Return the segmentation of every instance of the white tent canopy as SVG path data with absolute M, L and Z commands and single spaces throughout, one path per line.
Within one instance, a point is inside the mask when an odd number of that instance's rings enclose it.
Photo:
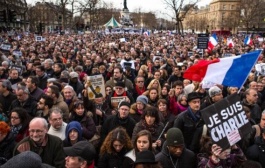
M 121 24 L 117 22 L 115 18 L 112 16 L 112 17 L 105 25 L 104 23 L 104 27 L 114 27 L 112 28 L 116 27 L 120 27 L 121 25 Z

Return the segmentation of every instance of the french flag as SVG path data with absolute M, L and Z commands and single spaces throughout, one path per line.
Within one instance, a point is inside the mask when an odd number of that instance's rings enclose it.
M 246 38 L 244 40 L 244 44 L 247 45 L 252 45 L 253 43 L 251 37 L 251 35 L 250 35 L 246 36 Z
M 229 48 L 233 48 L 234 47 L 234 43 L 232 39 L 233 38 L 228 38 L 227 41 L 227 45 Z
M 149 36 L 150 34 L 150 32 L 148 31 L 146 31 L 142 34 L 145 36 Z
M 209 39 L 208 46 L 208 50 L 211 52 L 218 43 L 218 40 L 216 34 L 212 34 L 212 35 Z
M 245 54 L 237 56 L 228 57 L 214 60 L 202 60 L 187 69 L 184 74 L 184 78 L 198 81 L 198 77 L 199 78 L 201 82 L 202 80 L 210 82 L 217 84 L 220 84 L 225 86 L 229 86 L 241 88 L 246 80 L 249 73 L 259 57 L 262 51 L 261 50 L 258 50 Z

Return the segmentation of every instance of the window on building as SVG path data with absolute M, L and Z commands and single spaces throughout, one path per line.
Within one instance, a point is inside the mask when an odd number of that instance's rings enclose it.
M 234 5 L 231 5 L 231 10 L 233 10 L 234 9 Z
M 223 10 L 225 10 L 226 9 L 226 5 L 223 5 Z

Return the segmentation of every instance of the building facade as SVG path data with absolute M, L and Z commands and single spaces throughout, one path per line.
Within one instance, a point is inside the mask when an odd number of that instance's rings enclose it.
M 0 27 L 9 29 L 18 28 L 23 30 L 27 30 L 29 24 L 27 14 L 27 5 L 26 1 L 22 0 L 1 0 L 0 3 L 0 10 L 1 14 Z
M 59 6 L 52 3 L 44 2 L 37 2 L 34 7 L 29 8 L 29 12 L 28 10 L 29 15 L 30 27 L 30 31 L 46 32 L 50 32 L 56 30 L 62 30 L 70 26 L 71 22 L 73 19 L 72 13 L 70 11 L 66 10 L 65 15 L 65 17 L 63 17 L 63 13 L 60 7 Z M 63 25 L 64 22 L 64 27 Z
M 188 12 L 185 17 L 183 23 L 183 27 L 185 31 L 202 32 L 223 31 L 229 31 L 233 33 L 236 33 L 240 27 L 239 28 L 240 20 L 240 0 L 212 0 L 212 2 L 208 5 L 199 9 L 193 9 Z

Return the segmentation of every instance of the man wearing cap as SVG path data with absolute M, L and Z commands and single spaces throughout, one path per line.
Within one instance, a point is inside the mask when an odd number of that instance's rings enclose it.
M 2 109 L 1 109 L 3 113 L 8 114 L 8 110 L 12 102 L 16 99 L 16 95 L 12 92 L 12 86 L 10 81 L 8 80 L 1 80 L 0 83 L 0 104 Z
M 116 101 L 115 100 L 119 99 L 117 98 L 123 99 L 130 104 L 130 105 L 134 103 L 134 100 L 130 92 L 126 91 L 125 84 L 124 82 L 117 81 L 119 82 L 115 83 L 114 91 L 106 98 L 105 104 L 107 108 L 106 107 L 106 111 L 105 109 L 107 115 L 115 115 L 117 113 L 118 105 L 119 103 Z
M 117 127 L 121 126 L 125 128 L 129 136 L 132 137 L 133 130 L 135 126 L 136 122 L 129 116 L 130 105 L 128 102 L 124 101 L 123 101 L 119 103 L 118 108 L 118 113 L 115 115 L 113 115 L 109 116 L 103 124 L 101 131 L 101 138 L 103 141 L 108 134 L 108 133 Z
M 166 137 L 166 141 L 165 141 L 161 152 L 160 152 L 155 156 L 156 160 L 160 162 L 163 168 L 193 168 L 197 167 L 197 162 L 196 155 L 191 151 L 187 149 L 186 149 L 183 135 L 180 129 L 176 128 L 172 128 L 167 131 Z
M 204 101 L 205 102 L 202 102 L 201 106 L 201 110 L 219 101 L 223 99 L 223 96 L 222 91 L 218 86 L 214 86 L 210 88 L 208 92 L 209 94 L 210 95 L 206 97 Z
M 201 97 L 199 93 L 195 92 L 191 92 L 190 94 L 189 92 L 187 99 L 188 105 L 188 109 L 178 115 L 174 122 L 174 126 L 175 128 L 179 128 L 182 132 L 185 140 L 185 146 L 189 149 L 196 153 L 197 152 L 199 152 L 199 147 L 200 149 L 198 137 L 196 139 L 195 136 L 194 137 L 196 131 L 200 130 L 202 127 L 204 123 L 201 117 L 200 108 L 200 102 Z
M 94 160 L 96 155 L 97 155 L 96 151 L 94 147 L 90 142 L 86 141 L 80 141 L 70 147 L 65 147 L 64 149 L 65 153 L 67 156 L 65 159 L 66 162 L 65 165 L 66 168 L 94 168 Z
M 158 153 L 155 157 L 156 157 L 156 161 L 160 162 L 163 168 L 192 168 L 197 167 L 197 160 L 196 156 L 193 152 L 188 149 L 186 149 L 183 135 L 180 129 L 176 128 L 171 128 L 167 131 L 166 140 L 163 146 L 162 151 Z
M 82 92 L 84 88 L 82 84 L 79 80 L 79 76 L 77 72 L 72 72 L 68 75 L 70 75 L 69 85 L 73 87 L 74 91 L 75 91 L 77 96 L 82 94 Z

